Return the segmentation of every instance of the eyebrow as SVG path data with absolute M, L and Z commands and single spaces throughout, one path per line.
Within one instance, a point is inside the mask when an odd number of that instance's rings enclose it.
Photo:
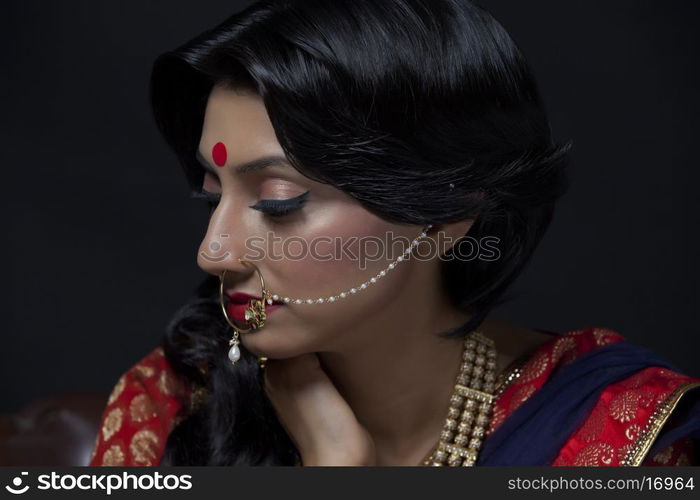
M 273 155 L 259 158 L 239 165 L 231 168 L 237 173 L 241 174 L 259 170 L 274 165 L 292 167 L 292 166 L 285 156 Z M 199 150 L 197 150 L 195 156 L 203 168 L 215 175 L 218 175 L 217 169 L 214 168 L 201 154 Z

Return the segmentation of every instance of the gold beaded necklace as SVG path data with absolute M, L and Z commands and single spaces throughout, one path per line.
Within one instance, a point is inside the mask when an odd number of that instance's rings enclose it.
M 466 336 L 463 342 L 462 362 L 457 377 L 446 420 L 438 442 L 421 464 L 427 466 L 474 466 L 485 435 L 491 420 L 494 402 L 508 383 L 519 375 L 519 369 L 512 371 L 504 382 L 499 385 L 499 391 L 495 395 L 496 383 L 496 351 L 494 342 L 476 330 Z
M 521 374 L 520 364 L 526 357 L 517 358 L 503 373 L 499 381 L 495 380 L 496 354 L 495 342 L 477 331 L 472 331 L 464 338 L 463 345 L 462 362 L 457 376 L 446 420 L 438 442 L 421 462 L 425 466 L 473 466 L 476 461 L 483 439 L 491 421 L 493 404 L 510 382 Z M 191 410 L 198 408 L 208 393 L 205 387 L 201 387 L 192 394 L 190 401 Z M 302 465 L 300 461 L 296 465 Z

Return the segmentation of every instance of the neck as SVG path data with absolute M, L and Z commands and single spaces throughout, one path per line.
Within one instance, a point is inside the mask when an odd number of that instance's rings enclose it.
M 417 465 L 436 443 L 443 428 L 462 354 L 462 339 L 445 339 L 434 334 L 465 323 L 470 317 L 445 306 L 446 302 L 438 291 L 422 290 L 420 300 L 413 300 L 410 309 L 401 300 L 389 303 L 380 316 L 363 321 L 355 328 L 363 334 L 351 337 L 350 344 L 318 353 L 324 369 L 353 410 L 358 420 L 367 430 L 374 440 L 378 465 Z

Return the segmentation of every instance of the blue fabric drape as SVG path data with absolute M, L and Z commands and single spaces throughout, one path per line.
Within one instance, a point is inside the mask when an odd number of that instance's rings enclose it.
M 650 349 L 622 340 L 593 349 L 568 364 L 555 369 L 550 378 L 543 386 L 516 409 L 484 442 L 476 463 L 477 466 L 527 466 L 550 465 L 574 431 L 578 429 L 597 402 L 600 395 L 607 386 L 650 366 L 664 367 L 677 372 L 681 371 Z M 700 391 L 691 391 L 683 397 L 694 396 L 699 401 L 673 431 L 664 435 L 664 439 L 672 439 L 685 435 L 696 435 L 700 436 Z

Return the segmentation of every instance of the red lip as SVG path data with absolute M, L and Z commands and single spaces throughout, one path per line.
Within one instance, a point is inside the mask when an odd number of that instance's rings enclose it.
M 230 303 L 235 304 L 247 304 L 251 299 L 258 300 L 262 300 L 262 298 L 258 296 L 251 295 L 247 293 L 243 292 L 225 292 L 226 296 L 230 299 Z M 284 302 L 278 300 L 274 300 L 272 305 L 284 305 Z M 270 304 L 266 304 L 266 307 L 270 307 Z
M 241 323 L 245 323 L 245 312 L 251 299 L 262 300 L 261 297 L 257 297 L 243 292 L 235 292 L 231 293 L 227 292 L 226 295 L 229 299 L 229 302 L 226 306 L 227 312 L 232 319 Z M 278 301 L 273 301 L 273 304 L 265 304 L 265 309 L 266 315 L 269 314 L 284 304 L 284 302 Z

